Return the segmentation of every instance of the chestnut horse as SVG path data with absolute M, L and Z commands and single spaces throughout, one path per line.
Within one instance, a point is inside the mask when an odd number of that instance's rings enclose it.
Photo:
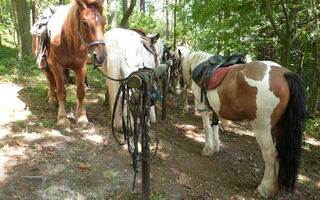
M 104 39 L 104 29 L 105 21 L 102 15 L 103 0 L 73 0 L 70 4 L 60 9 L 51 16 L 47 26 L 49 38 L 47 44 L 46 61 L 49 66 L 44 69 L 49 84 L 48 97 L 49 103 L 54 103 L 59 102 L 59 107 L 57 121 L 57 125 L 63 127 L 69 127 L 70 125 L 65 108 L 66 98 L 66 90 L 64 84 L 64 77 L 63 73 L 64 69 L 71 69 L 75 71 L 77 82 L 77 92 L 78 102 L 76 112 L 76 119 L 78 124 L 85 125 L 88 123 L 84 104 L 85 92 L 85 86 L 84 82 L 87 69 L 86 68 L 86 59 L 89 52 L 94 65 L 101 65 L 104 61 L 106 54 Z M 40 36 L 33 35 L 33 51 L 37 57 L 39 50 L 39 45 L 36 38 Z
M 225 76 L 222 82 L 217 88 L 207 90 L 205 97 L 206 101 L 205 105 L 206 109 L 202 113 L 203 126 L 206 133 L 205 144 L 202 154 L 206 156 L 212 156 L 214 152 L 219 152 L 219 129 L 217 123 L 210 126 L 209 113 L 211 109 L 217 117 L 221 117 L 230 120 L 248 120 L 253 128 L 257 142 L 261 149 L 263 158 L 265 163 L 265 169 L 263 178 L 257 190 L 263 197 L 267 198 L 275 195 L 281 188 L 289 192 L 293 190 L 297 178 L 300 156 L 304 121 L 306 116 L 305 103 L 305 88 L 302 79 L 296 74 L 274 62 L 268 61 L 255 61 L 245 64 L 237 64 L 232 66 Z M 211 57 L 213 55 L 202 52 L 189 52 L 185 54 L 178 50 L 174 53 L 175 65 L 183 67 L 182 68 L 191 81 L 191 73 L 197 65 Z M 201 88 L 192 80 L 191 88 L 197 101 L 200 102 L 201 98 Z M 271 132 L 275 132 L 275 143 L 273 139 Z

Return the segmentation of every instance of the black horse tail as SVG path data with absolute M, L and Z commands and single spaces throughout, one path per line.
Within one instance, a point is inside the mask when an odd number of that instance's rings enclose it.
M 281 131 L 280 136 L 278 139 L 276 147 L 278 152 L 279 164 L 279 172 L 278 176 L 279 186 L 288 192 L 292 192 L 294 188 L 297 178 L 300 160 L 302 137 L 305 119 L 306 119 L 306 110 L 305 105 L 306 93 L 304 83 L 302 79 L 295 73 L 291 72 L 286 72 L 284 75 L 289 85 L 290 97 L 286 110 L 280 121 L 280 125 Z

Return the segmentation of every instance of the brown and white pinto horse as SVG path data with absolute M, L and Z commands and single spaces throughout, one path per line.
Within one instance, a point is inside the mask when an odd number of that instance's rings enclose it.
M 48 66 L 45 70 L 46 76 L 49 84 L 48 97 L 49 103 L 54 103 L 59 102 L 59 107 L 57 121 L 57 125 L 63 127 L 69 127 L 70 125 L 65 108 L 66 96 L 66 90 L 64 84 L 64 77 L 63 73 L 64 69 L 71 69 L 75 72 L 77 80 L 77 92 L 78 102 L 76 114 L 77 123 L 84 125 L 88 123 L 84 106 L 85 90 L 84 82 L 86 73 L 86 61 L 88 53 L 90 53 L 94 65 L 101 65 L 104 61 L 106 54 L 104 39 L 104 29 L 105 21 L 102 15 L 103 0 L 73 0 L 70 4 L 59 10 L 52 16 L 48 23 L 49 40 L 47 44 L 48 49 L 46 54 Z M 33 50 L 37 56 L 36 50 L 40 48 L 39 47 L 36 40 L 38 36 L 33 35 Z
M 205 144 L 202 154 L 208 156 L 212 156 L 214 152 L 219 152 L 219 144 L 218 125 L 210 126 L 209 113 L 209 106 L 217 116 L 230 120 L 248 120 L 253 128 L 257 142 L 261 149 L 263 158 L 265 163 L 265 169 L 263 179 L 257 189 L 260 194 L 266 198 L 273 196 L 282 188 L 286 191 L 292 191 L 296 181 L 298 171 L 304 120 L 306 115 L 305 106 L 305 88 L 303 82 L 299 76 L 285 68 L 274 62 L 268 61 L 254 61 L 246 64 L 238 64 L 231 67 L 221 84 L 217 88 L 208 90 L 206 96 L 208 103 L 204 112 L 202 112 L 203 125 L 206 133 Z M 200 63 L 208 59 L 212 55 L 202 52 L 190 52 L 183 56 L 181 51 L 176 51 L 174 55 L 176 65 L 182 65 L 183 70 L 190 76 L 193 69 Z M 192 81 L 191 87 L 196 100 L 200 103 L 201 95 L 201 89 L 196 83 Z M 275 132 L 275 140 L 274 142 L 271 132 Z

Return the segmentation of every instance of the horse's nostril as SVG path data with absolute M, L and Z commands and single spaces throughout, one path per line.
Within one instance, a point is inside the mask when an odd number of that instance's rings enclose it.
M 93 53 L 93 57 L 96 62 L 98 60 L 97 55 L 96 53 Z

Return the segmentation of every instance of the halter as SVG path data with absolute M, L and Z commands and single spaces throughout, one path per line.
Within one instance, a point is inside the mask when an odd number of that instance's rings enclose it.
M 85 44 L 87 48 L 91 55 L 90 47 L 94 45 L 102 44 L 105 45 L 105 42 L 102 40 L 100 40 L 89 43 L 85 41 L 83 36 L 82 35 L 80 31 L 80 20 L 79 20 L 77 33 L 81 41 Z

